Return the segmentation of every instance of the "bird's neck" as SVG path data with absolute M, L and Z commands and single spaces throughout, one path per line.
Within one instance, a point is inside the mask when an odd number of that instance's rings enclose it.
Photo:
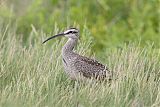
M 63 46 L 62 51 L 62 56 L 67 55 L 74 52 L 73 51 L 73 50 L 75 46 L 77 43 L 78 39 L 73 39 L 69 38 L 65 45 Z

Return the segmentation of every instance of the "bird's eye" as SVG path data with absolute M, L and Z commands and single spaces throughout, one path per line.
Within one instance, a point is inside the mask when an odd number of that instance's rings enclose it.
M 75 33 L 77 33 L 73 31 L 68 32 L 72 34 Z
M 76 31 L 72 31 L 72 33 L 78 33 Z
M 66 34 L 71 34 L 78 33 L 76 31 L 70 31 Z

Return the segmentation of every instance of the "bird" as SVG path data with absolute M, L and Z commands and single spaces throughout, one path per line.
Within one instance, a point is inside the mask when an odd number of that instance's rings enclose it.
M 67 37 L 68 39 L 68 40 L 62 48 L 62 60 L 64 68 L 64 70 L 71 80 L 78 80 L 82 81 L 88 79 L 94 79 L 99 81 L 110 80 L 112 79 L 112 72 L 103 64 L 102 64 L 96 60 L 95 59 L 91 59 L 87 57 L 79 55 L 79 54 L 74 52 L 74 48 L 77 44 L 79 39 L 79 30 L 76 28 L 72 27 L 63 32 L 50 37 L 44 41 L 43 40 L 43 44 L 52 39 L 58 37 Z

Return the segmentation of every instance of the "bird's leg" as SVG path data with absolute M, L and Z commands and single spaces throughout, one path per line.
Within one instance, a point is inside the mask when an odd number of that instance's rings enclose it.
M 76 93 L 78 91 L 79 85 L 79 81 L 75 81 L 74 88 Z
M 80 86 L 79 81 L 75 81 L 75 85 L 74 83 L 75 87 L 74 86 L 75 97 L 76 101 L 75 102 L 76 107 L 78 107 L 79 103 L 77 96 L 78 97 L 79 84 Z

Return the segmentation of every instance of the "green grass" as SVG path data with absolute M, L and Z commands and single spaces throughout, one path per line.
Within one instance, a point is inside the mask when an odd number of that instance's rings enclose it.
M 83 84 L 79 83 L 79 87 L 78 91 L 74 86 L 74 83 L 65 75 L 61 61 L 61 49 L 64 44 L 66 40 L 64 38 L 53 40 L 42 46 L 42 41 L 47 37 L 45 33 L 41 31 L 32 30 L 29 36 L 30 37 L 26 44 L 29 45 L 23 45 L 21 37 L 16 35 L 16 30 L 8 26 L 2 29 L 0 35 L 0 106 L 3 107 L 70 107 L 75 107 L 77 104 L 80 107 L 141 107 L 145 106 L 158 107 L 160 106 L 160 73 L 159 50 L 153 49 L 152 50 L 152 46 L 141 48 L 137 45 L 133 43 L 126 45 L 120 49 L 115 48 L 110 49 L 106 49 L 106 52 L 104 52 L 104 61 L 108 66 L 114 73 L 114 78 L 118 78 L 110 83 L 102 83 L 88 84 L 90 83 Z M 91 46 L 91 39 L 89 35 L 84 28 L 83 35 L 88 36 L 85 40 L 82 37 L 81 41 L 77 47 L 77 52 L 83 55 L 90 56 L 90 50 L 88 50 Z M 56 27 L 54 32 L 59 31 Z

